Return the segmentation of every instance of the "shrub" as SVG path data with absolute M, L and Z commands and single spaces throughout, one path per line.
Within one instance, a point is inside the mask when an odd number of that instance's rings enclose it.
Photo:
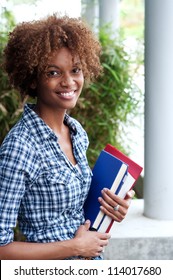
M 100 32 L 100 40 L 103 49 L 101 57 L 101 61 L 104 71 L 103 75 L 94 83 L 84 89 L 82 94 L 75 109 L 70 112 L 71 115 L 79 120 L 86 130 L 88 134 L 90 142 L 90 148 L 88 152 L 88 159 L 92 167 L 101 149 L 108 143 L 116 146 L 124 152 L 128 152 L 123 140 L 125 134 L 124 129 L 125 125 L 129 125 L 132 120 L 138 113 L 138 105 L 141 99 L 141 91 L 135 83 L 134 78 L 137 68 L 136 69 L 137 62 L 134 63 L 133 54 L 127 52 L 125 44 L 120 34 L 115 38 L 113 38 L 108 26 L 105 26 Z
M 1 144 L 5 136 L 13 125 L 15 124 L 21 114 L 23 106 L 23 102 L 21 101 L 19 93 L 10 86 L 7 75 L 6 74 L 3 70 L 1 66 L 0 69 L 0 125 L 1 129 L 0 138 L 0 144 Z M 11 13 L 5 9 L 2 12 L 1 16 L 2 24 L 3 22 L 0 32 L 0 65 L 2 65 L 3 55 L 3 50 L 7 41 L 8 37 L 8 32 L 14 27 L 15 23 L 14 19 Z

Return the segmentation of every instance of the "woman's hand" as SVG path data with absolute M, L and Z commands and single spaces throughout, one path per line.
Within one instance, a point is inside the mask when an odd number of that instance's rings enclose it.
M 118 222 L 120 222 L 124 219 L 126 215 L 132 199 L 135 193 L 133 190 L 129 191 L 125 199 L 123 199 L 114 194 L 113 192 L 106 188 L 105 187 L 102 191 L 102 197 L 99 197 L 99 202 L 101 203 L 101 207 L 100 208 L 103 212 L 114 220 Z M 117 209 L 115 208 L 117 205 Z
M 76 248 L 77 252 L 75 253 L 79 256 L 88 257 L 96 257 L 100 255 L 103 251 L 104 247 L 108 245 L 109 237 L 110 239 L 110 234 L 106 233 L 102 233 L 94 231 L 91 231 L 89 230 L 90 226 L 90 222 L 88 219 L 83 226 L 82 224 L 77 231 L 75 235 L 74 239 L 76 242 Z

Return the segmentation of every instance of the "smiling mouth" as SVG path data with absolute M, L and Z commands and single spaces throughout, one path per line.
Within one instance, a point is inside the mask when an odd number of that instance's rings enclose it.
M 59 95 L 65 97 L 70 97 L 74 95 L 75 93 L 75 91 L 72 91 L 68 92 L 60 92 Z

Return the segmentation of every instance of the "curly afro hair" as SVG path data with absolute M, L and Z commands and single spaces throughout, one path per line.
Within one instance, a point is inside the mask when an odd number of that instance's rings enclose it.
M 9 35 L 9 39 L 7 45 L 4 50 L 4 64 L 3 62 L 4 69 L 8 74 L 11 85 L 18 90 L 22 96 L 28 95 L 34 97 L 36 96 L 36 89 L 31 89 L 31 84 L 38 78 L 39 74 L 44 72 L 49 58 L 52 52 L 58 50 L 63 47 L 67 47 L 71 51 L 72 55 L 78 55 L 80 59 L 85 80 L 85 81 L 90 82 L 94 81 L 94 79 L 98 77 L 102 69 L 100 62 L 101 47 L 98 40 L 86 23 L 79 18 L 71 18 L 67 16 L 58 17 L 58 16 L 54 14 L 43 19 L 35 21 L 21 23 L 17 25 Z

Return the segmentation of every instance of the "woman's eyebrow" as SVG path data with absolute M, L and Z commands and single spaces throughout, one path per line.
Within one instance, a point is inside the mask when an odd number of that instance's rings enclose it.
M 59 69 L 60 68 L 56 65 L 52 64 L 47 66 L 49 67 L 47 68 L 55 68 Z
M 60 69 L 60 67 L 54 64 L 50 64 L 50 66 L 49 64 L 47 68 L 53 68 Z M 73 63 L 72 67 L 77 66 L 81 66 L 81 62 L 79 61 Z
M 81 65 L 81 62 L 79 61 L 75 62 L 72 64 L 75 66 Z

